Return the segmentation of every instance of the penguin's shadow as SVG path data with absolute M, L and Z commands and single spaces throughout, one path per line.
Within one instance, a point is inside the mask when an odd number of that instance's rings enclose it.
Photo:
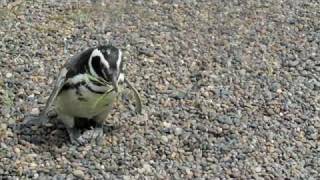
M 13 132 L 17 135 L 19 141 L 25 141 L 35 145 L 53 145 L 53 144 L 59 147 L 61 147 L 63 144 L 70 143 L 69 139 L 68 138 L 68 134 L 65 128 L 61 123 L 50 122 L 44 125 L 39 125 L 21 124 L 23 123 L 13 125 L 11 128 Z
M 49 121 L 49 123 L 42 125 L 38 125 L 24 124 L 22 123 L 13 125 L 11 128 L 13 132 L 14 133 L 15 133 L 20 141 L 25 141 L 35 145 L 42 146 L 50 146 L 54 145 L 60 147 L 64 144 L 67 144 L 72 145 L 70 141 L 68 133 L 64 125 L 56 119 L 54 119 Z M 85 133 L 83 132 L 97 125 L 95 123 L 90 121 L 91 122 L 85 123 L 77 124 L 77 127 L 81 129 L 81 133 Z M 113 133 L 117 128 L 106 126 L 104 128 L 104 132 L 110 134 L 108 133 Z

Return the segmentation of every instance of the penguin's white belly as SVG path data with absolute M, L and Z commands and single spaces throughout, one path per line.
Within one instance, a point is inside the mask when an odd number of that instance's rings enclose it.
M 113 91 L 107 94 L 97 94 L 90 91 L 84 87 L 78 87 L 80 88 L 78 94 L 76 89 L 71 89 L 61 92 L 61 93 L 57 98 L 55 102 L 55 106 L 58 114 L 62 114 L 74 117 L 91 118 L 100 114 L 108 109 L 108 106 L 112 105 L 113 101 L 116 96 L 115 92 Z

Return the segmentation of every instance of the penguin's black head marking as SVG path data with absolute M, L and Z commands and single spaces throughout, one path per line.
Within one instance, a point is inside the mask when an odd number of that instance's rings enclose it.
M 112 82 L 116 88 L 119 79 L 120 73 L 122 73 L 123 64 L 122 57 L 122 51 L 119 49 L 111 45 L 106 45 L 108 46 L 100 46 L 94 49 L 93 48 L 89 62 L 89 67 L 91 75 L 103 78 L 104 79 L 109 82 Z

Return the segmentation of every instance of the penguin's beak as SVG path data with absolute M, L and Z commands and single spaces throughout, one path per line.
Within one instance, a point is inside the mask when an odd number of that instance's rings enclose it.
M 117 93 L 118 91 L 118 77 L 117 73 L 113 73 L 112 78 L 112 83 L 114 87 L 114 89 Z

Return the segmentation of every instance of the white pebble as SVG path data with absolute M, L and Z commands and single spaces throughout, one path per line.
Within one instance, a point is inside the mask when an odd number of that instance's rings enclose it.
M 152 171 L 151 166 L 148 164 L 144 164 L 143 167 L 143 171 L 146 173 L 151 173 Z
M 41 92 L 36 90 L 35 89 L 34 94 L 39 95 L 41 94 Z
M 165 122 L 163 122 L 163 126 L 167 128 L 170 128 L 171 127 L 171 123 Z
M 33 162 L 28 165 L 32 168 L 36 168 L 37 166 L 37 164 Z
M 7 128 L 7 124 L 3 123 L 0 124 L 0 129 L 2 130 L 6 130 Z
M 17 148 L 14 148 L 14 152 L 15 152 L 17 156 L 20 156 L 20 152 L 21 152 L 19 148 L 15 147 Z
M 162 141 L 165 143 L 169 142 L 168 141 L 168 137 L 166 136 L 161 136 Z
M 82 178 L 85 176 L 84 172 L 81 170 L 78 169 L 73 171 L 74 176 Z
M 12 73 L 10 73 L 10 72 L 6 74 L 6 78 L 11 78 L 13 76 Z
M 40 109 L 38 108 L 32 108 L 31 113 L 33 115 L 39 115 L 40 113 Z
M 262 171 L 261 166 L 257 166 L 255 169 L 256 172 L 258 173 Z
M 183 129 L 179 127 L 178 127 L 174 129 L 174 134 L 177 136 L 181 135 L 183 131 Z

